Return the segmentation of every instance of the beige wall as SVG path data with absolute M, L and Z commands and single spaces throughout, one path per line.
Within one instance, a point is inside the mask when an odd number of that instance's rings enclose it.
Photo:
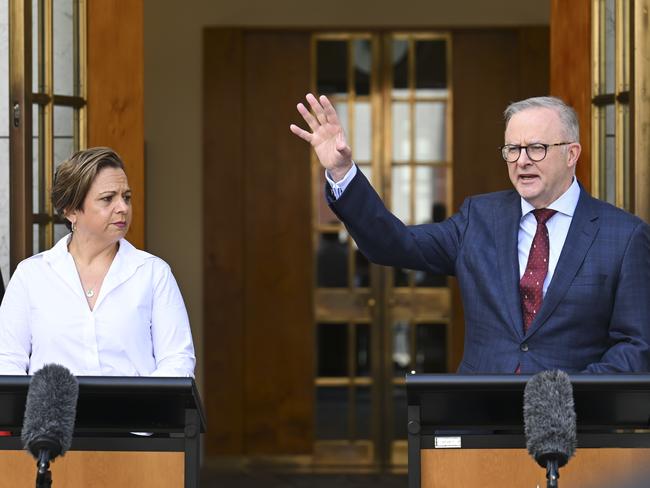
M 333 0 L 329 2 L 311 2 L 292 0 L 191 0 L 145 0 L 144 28 L 145 84 L 146 202 L 146 241 L 148 249 L 169 262 L 181 287 L 190 314 L 199 360 L 197 371 L 199 379 L 201 370 L 203 314 L 201 246 L 202 239 L 201 218 L 202 113 L 201 98 L 202 30 L 204 26 L 240 26 L 285 27 L 314 26 L 326 28 L 395 26 L 435 28 L 528 25 L 547 25 L 549 18 L 549 0 L 404 0 Z M 214 181 L 214 190 L 228 183 Z M 277 122 L 288 125 L 290 121 L 282 120 Z

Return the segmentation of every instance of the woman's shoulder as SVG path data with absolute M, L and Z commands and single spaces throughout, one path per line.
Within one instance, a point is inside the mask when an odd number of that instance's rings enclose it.
M 161 258 L 149 252 L 137 248 L 125 239 L 120 239 L 120 248 L 119 252 L 122 253 L 125 259 L 136 264 L 145 264 L 154 268 L 155 269 L 164 269 L 169 268 L 169 265 Z
M 45 260 L 48 251 L 44 251 L 26 258 L 17 264 L 16 270 L 13 274 L 35 271 L 41 270 L 45 262 Z

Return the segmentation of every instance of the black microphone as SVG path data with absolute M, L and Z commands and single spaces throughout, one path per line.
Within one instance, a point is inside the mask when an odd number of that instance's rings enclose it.
M 30 452 L 37 460 L 38 471 L 36 485 L 45 487 L 51 485 L 51 477 L 48 464 L 58 456 L 63 455 L 70 448 L 74 429 L 78 394 L 78 381 L 67 368 L 56 364 L 48 364 L 34 374 L 29 384 L 22 432 L 21 436 L 24 448 Z
M 524 421 L 527 450 L 540 466 L 547 469 L 547 487 L 558 487 L 559 467 L 564 466 L 573 455 L 576 447 L 576 416 L 574 406 L 572 385 L 567 374 L 558 370 L 541 372 L 533 376 L 526 384 L 524 394 Z

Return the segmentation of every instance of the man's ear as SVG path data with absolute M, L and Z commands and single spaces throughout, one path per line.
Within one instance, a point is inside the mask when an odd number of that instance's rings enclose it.
M 568 146 L 568 157 L 567 164 L 570 166 L 575 166 L 578 160 L 581 153 L 581 145 L 578 143 L 573 143 Z

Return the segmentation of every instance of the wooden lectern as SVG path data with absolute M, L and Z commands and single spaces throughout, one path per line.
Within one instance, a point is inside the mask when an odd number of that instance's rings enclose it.
M 178 487 L 182 486 L 194 488 L 199 487 L 200 447 L 200 433 L 205 431 L 206 425 L 198 392 L 194 380 L 189 378 L 115 377 L 79 377 L 79 395 L 74 435 L 70 451 L 51 464 L 53 486 L 68 487 Z M 29 453 L 23 450 L 20 437 L 30 376 L 0 376 L 0 431 L 10 431 L 13 435 L 0 437 L 0 487 L 33 486 L 36 478 L 36 463 Z
M 406 381 L 408 402 L 408 456 L 409 488 L 459 488 L 546 487 L 546 473 L 527 452 L 523 421 L 523 392 L 529 375 L 407 375 Z M 576 454 L 560 472 L 559 484 L 563 488 L 618 486 L 628 477 L 650 465 L 650 374 L 623 374 L 619 375 L 570 375 L 573 387 L 578 429 Z

